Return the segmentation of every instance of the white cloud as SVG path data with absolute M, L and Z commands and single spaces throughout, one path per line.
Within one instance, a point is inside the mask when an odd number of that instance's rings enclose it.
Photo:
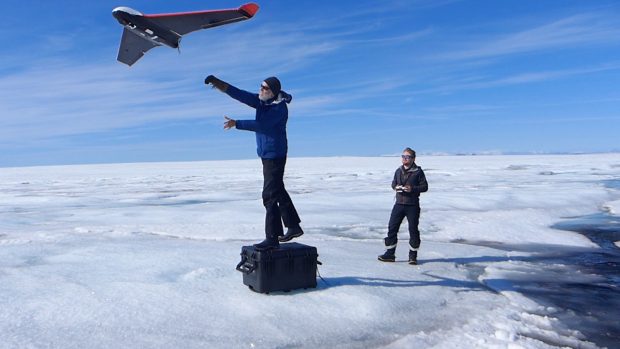
M 412 40 L 429 33 L 424 31 L 364 40 L 353 39 L 357 34 L 371 30 L 368 25 L 358 25 L 370 20 L 364 17 L 376 9 L 349 13 L 349 17 L 358 19 L 348 24 L 345 31 L 329 30 L 343 25 L 341 21 L 327 17 L 319 27 L 312 18 L 280 25 L 262 25 L 252 22 L 193 33 L 182 40 L 180 54 L 165 47 L 154 49 L 130 68 L 115 61 L 116 42 L 100 50 L 109 56 L 108 60 L 80 61 L 65 55 L 62 60 L 41 56 L 24 70 L 10 75 L 0 76 L 0 103 L 3 107 L 0 123 L 0 135 L 4 143 L 104 132 L 147 125 L 156 122 L 220 117 L 224 114 L 243 117 L 254 114 L 251 110 L 222 96 L 218 92 L 206 90 L 202 82 L 206 75 L 213 74 L 251 92 L 264 77 L 274 74 L 284 75 L 311 67 L 324 56 L 333 54 L 345 46 L 362 44 L 371 46 L 402 40 Z M 304 94 L 307 98 L 295 98 L 294 111 L 300 115 L 334 114 L 333 109 L 355 101 L 375 96 L 407 84 L 406 79 L 388 79 L 382 82 L 369 78 L 363 81 L 340 82 L 331 87 L 337 91 L 327 91 L 322 87 L 315 86 Z M 47 43 L 59 42 L 64 46 L 77 44 L 71 40 L 62 40 L 49 35 Z M 390 7 L 385 6 L 382 11 L 389 12 Z
M 419 89 L 413 92 L 415 94 L 423 94 L 446 93 L 464 90 L 481 89 L 522 84 L 538 82 L 558 80 L 575 76 L 616 70 L 620 69 L 620 62 L 610 62 L 608 63 L 594 66 L 570 69 L 554 70 L 531 72 L 516 73 L 502 77 L 494 77 L 478 75 L 443 79 L 434 82 L 435 87 Z
M 431 59 L 457 60 L 474 59 L 524 53 L 536 51 L 547 51 L 591 45 L 608 44 L 616 41 L 620 34 L 620 29 L 617 24 L 617 18 L 602 13 L 587 13 L 574 15 L 514 33 L 471 41 L 462 36 L 457 42 L 465 42 L 465 48 L 457 49 L 432 56 Z
M 243 88 L 257 87 L 265 72 L 270 72 L 276 65 L 278 72 L 294 71 L 305 65 L 307 61 L 337 48 L 334 44 L 321 42 L 320 38 L 310 38 L 301 33 L 290 33 L 279 36 L 277 31 L 261 28 L 248 34 L 240 33 L 235 30 L 219 33 L 218 40 L 199 46 L 201 39 L 198 34 L 188 39 L 181 55 L 166 48 L 156 48 L 130 69 L 114 61 L 114 56 L 104 63 L 43 61 L 22 71 L 0 77 L 0 103 L 3 107 L 0 120 L 0 136 L 4 142 L 49 138 L 88 133 L 102 132 L 167 120 L 190 119 L 220 116 L 225 113 L 247 115 L 251 114 L 248 108 L 219 95 L 218 91 L 208 91 L 203 82 L 204 77 L 210 73 L 218 74 Z M 281 50 L 283 44 L 288 50 Z

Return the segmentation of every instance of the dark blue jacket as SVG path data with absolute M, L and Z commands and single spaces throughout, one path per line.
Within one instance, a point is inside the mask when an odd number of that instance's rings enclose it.
M 411 188 L 411 192 L 396 192 L 396 204 L 413 205 L 419 205 L 419 194 L 428 190 L 428 184 L 423 170 L 414 163 L 411 168 L 405 170 L 404 166 L 399 167 L 395 172 L 392 184 L 392 190 L 398 185 L 404 186 L 408 184 Z
M 282 91 L 281 91 L 277 97 L 271 100 L 264 102 L 259 99 L 258 94 L 248 92 L 229 85 L 226 93 L 231 97 L 251 107 L 256 109 L 256 113 L 255 120 L 236 120 L 236 129 L 252 131 L 256 133 L 257 153 L 259 157 L 267 159 L 286 158 L 288 147 L 287 141 L 286 126 L 288 118 L 288 110 L 287 105 L 293 97 Z

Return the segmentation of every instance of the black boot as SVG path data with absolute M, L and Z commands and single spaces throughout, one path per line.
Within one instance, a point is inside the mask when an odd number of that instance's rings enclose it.
M 278 238 L 279 242 L 287 242 L 304 234 L 304 233 L 302 229 L 298 224 L 297 226 L 289 227 L 286 234 L 285 235 Z
M 277 249 L 279 248 L 279 244 L 278 239 L 274 238 L 266 238 L 265 240 L 260 243 L 252 245 L 254 246 L 256 250 L 262 250 Z
M 396 248 L 390 248 L 392 249 L 387 249 L 385 253 L 381 255 L 378 256 L 378 260 L 380 261 L 387 262 L 395 262 L 395 252 Z
M 409 259 L 408 263 L 411 265 L 417 265 L 417 251 L 410 251 L 409 254 Z

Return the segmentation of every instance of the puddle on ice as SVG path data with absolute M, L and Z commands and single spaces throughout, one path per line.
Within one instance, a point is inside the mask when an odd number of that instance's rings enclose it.
M 505 275 L 505 281 L 509 283 L 511 288 L 549 309 L 556 309 L 551 315 L 571 328 L 579 331 L 590 341 L 601 347 L 617 348 L 620 341 L 620 261 L 620 249 L 613 242 L 620 240 L 620 218 L 602 213 L 577 218 L 554 225 L 553 228 L 581 233 L 600 246 L 600 249 L 570 249 L 560 246 L 528 245 L 509 245 L 495 242 L 473 241 L 462 240 L 453 242 L 485 246 L 510 251 L 533 252 L 532 256 L 512 258 L 486 262 L 506 262 L 511 261 L 523 269 L 522 275 Z M 466 263 L 466 268 L 476 268 L 476 264 Z M 476 271 L 476 276 L 483 271 Z
M 569 282 L 559 283 L 548 282 L 538 283 L 539 288 L 531 290 L 523 291 L 526 295 L 551 302 L 562 308 L 572 312 L 580 319 L 579 328 L 590 340 L 601 346 L 605 346 L 609 348 L 617 347 L 620 342 L 620 323 L 616 320 L 620 319 L 620 250 L 615 242 L 620 240 L 620 217 L 614 216 L 604 213 L 599 213 L 582 217 L 554 225 L 553 228 L 577 232 L 582 234 L 601 247 L 600 250 L 546 259 L 545 263 L 563 263 L 573 267 L 576 272 L 599 276 L 601 280 L 594 283 Z
M 548 309 L 555 309 L 551 315 L 569 327 L 582 333 L 587 340 L 601 347 L 617 348 L 620 341 L 620 257 L 620 248 L 614 243 L 620 240 L 620 218 L 604 213 L 600 213 L 572 219 L 552 226 L 556 229 L 581 233 L 600 247 L 596 249 L 575 249 L 562 246 L 530 244 L 522 245 L 488 241 L 471 241 L 460 239 L 451 242 L 484 246 L 509 251 L 530 252 L 530 256 L 501 257 L 496 259 L 466 260 L 461 261 L 462 265 L 472 271 L 471 277 L 475 278 L 485 272 L 477 263 L 498 263 L 500 271 L 502 263 L 513 263 L 511 269 L 517 273 L 500 275 L 504 282 L 509 283 L 509 288 L 520 293 Z

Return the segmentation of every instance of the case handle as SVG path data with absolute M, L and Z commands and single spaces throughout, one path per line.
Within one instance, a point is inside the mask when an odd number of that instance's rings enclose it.
M 253 264 L 247 263 L 247 258 L 244 254 L 241 260 L 236 267 L 236 271 L 237 270 L 246 274 L 249 274 L 253 272 L 256 268 L 257 267 Z

